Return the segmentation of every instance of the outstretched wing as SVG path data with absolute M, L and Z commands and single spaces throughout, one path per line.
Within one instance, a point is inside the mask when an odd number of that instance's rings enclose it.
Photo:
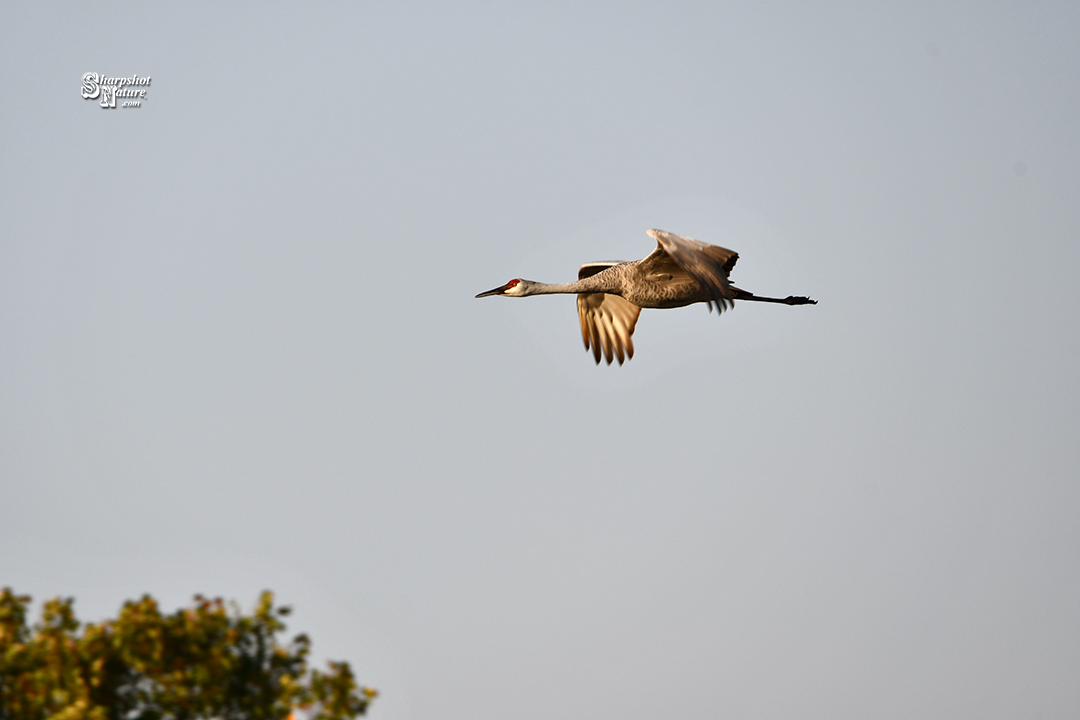
M 583 340 L 586 350 L 592 349 L 595 360 L 598 365 L 602 354 L 610 366 L 614 355 L 620 364 L 633 357 L 634 349 L 631 339 L 641 308 L 619 296 L 603 293 L 578 293 L 577 304 Z M 579 270 L 579 279 L 588 277 L 619 263 L 613 262 L 599 262 L 583 265 Z
M 720 312 L 732 306 L 735 293 L 730 284 L 728 277 L 738 258 L 738 253 L 722 247 L 712 245 L 657 229 L 650 229 L 646 233 L 658 241 L 658 248 L 643 261 L 643 265 L 654 264 L 660 267 L 672 261 L 693 278 L 702 288 L 708 296 L 710 309 L 714 303 Z

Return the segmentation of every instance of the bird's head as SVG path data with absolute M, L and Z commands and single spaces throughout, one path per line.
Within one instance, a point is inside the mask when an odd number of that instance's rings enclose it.
M 519 297 L 528 295 L 530 290 L 533 285 L 531 281 L 516 278 L 511 280 L 503 286 L 481 293 L 474 297 L 478 298 L 495 295 Z

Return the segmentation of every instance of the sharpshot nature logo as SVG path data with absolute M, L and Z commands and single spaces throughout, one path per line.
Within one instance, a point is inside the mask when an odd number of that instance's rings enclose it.
M 97 73 L 89 72 L 82 75 L 82 97 L 87 100 L 100 98 L 100 107 L 108 109 L 117 107 L 117 98 L 122 100 L 121 108 L 141 107 L 141 103 L 146 97 L 146 89 L 150 84 L 151 76 L 142 77 L 135 75 L 128 77 L 107 77 Z

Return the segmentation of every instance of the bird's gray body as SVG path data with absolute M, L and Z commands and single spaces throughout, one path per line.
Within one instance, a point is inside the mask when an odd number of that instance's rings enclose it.
M 504 286 L 476 296 L 481 297 L 495 294 L 520 297 L 543 294 L 577 294 L 579 315 L 585 348 L 592 350 L 598 364 L 602 352 L 609 365 L 616 357 L 621 365 L 625 357 L 633 357 L 632 335 L 641 308 L 676 308 L 703 301 L 720 312 L 732 306 L 735 299 L 798 305 L 817 303 L 805 297 L 769 298 L 756 296 L 731 285 L 728 277 L 739 256 L 734 251 L 656 229 L 647 231 L 657 242 L 657 248 L 645 259 L 628 262 L 594 262 L 580 266 L 578 281 L 561 284 L 548 284 L 520 279 L 512 280 Z

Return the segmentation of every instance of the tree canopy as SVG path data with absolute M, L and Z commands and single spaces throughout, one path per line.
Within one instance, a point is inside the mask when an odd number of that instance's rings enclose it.
M 8 588 L 0 590 L 0 720 L 198 720 L 204 718 L 227 720 L 282 720 L 303 715 L 312 720 L 348 720 L 364 714 L 376 693 L 372 688 L 358 686 L 347 662 L 330 662 L 325 672 L 307 667 L 311 640 L 301 633 L 284 646 L 277 641 L 291 608 L 274 606 L 271 592 L 264 592 L 250 617 L 237 609 L 227 610 L 222 600 L 195 596 L 194 606 L 163 615 L 151 596 L 125 603 L 117 618 L 83 625 L 75 618 L 73 598 L 47 600 L 40 624 L 27 626 L 28 596 L 17 596 Z

